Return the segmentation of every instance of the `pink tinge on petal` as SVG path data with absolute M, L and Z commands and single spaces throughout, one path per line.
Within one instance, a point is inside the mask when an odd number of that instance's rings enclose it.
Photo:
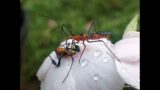
M 81 59 L 80 64 L 78 61 L 82 51 L 84 47 L 83 46 L 81 42 L 76 44 L 81 47 L 81 52 L 76 53 L 79 54 L 76 57 L 76 54 L 72 57 L 77 60 L 74 60 L 73 64 L 71 58 L 62 58 L 60 67 L 55 67 L 55 65 L 51 65 L 51 66 L 44 77 L 44 79 L 45 80 L 41 81 L 41 90 L 98 90 L 96 89 L 105 90 L 122 90 L 124 86 L 124 82 L 117 72 L 117 69 L 115 64 L 114 59 L 110 53 L 107 47 L 102 43 L 89 43 L 85 42 L 85 44 L 87 47 L 84 52 Z M 73 65 L 70 72 L 69 73 L 66 79 L 63 84 L 62 81 L 66 76 L 71 66 L 72 65 Z M 107 44 L 110 48 L 111 48 L 111 44 Z M 105 38 L 104 42 L 107 43 L 107 41 Z M 42 70 L 42 72 L 45 72 L 47 70 Z
M 140 50 L 139 43 L 139 39 L 137 38 L 125 38 L 127 39 L 123 39 L 118 42 L 114 45 L 114 50 L 117 57 L 119 57 L 119 58 L 122 62 L 131 63 L 136 63 L 138 61 L 139 62 L 140 55 L 139 51 L 140 53 L 139 48 Z
M 134 64 L 129 64 L 116 62 L 117 69 L 120 75 L 123 79 L 125 82 L 126 83 L 138 89 L 140 88 L 140 81 L 139 83 L 140 77 L 140 64 L 139 63 L 132 65 Z
M 140 61 L 139 63 L 140 57 L 140 45 L 139 40 L 140 42 L 139 36 L 139 32 L 127 32 L 129 33 L 125 33 L 122 40 L 118 41 L 114 46 L 113 49 L 114 47 L 115 54 L 120 60 L 120 62 L 115 61 L 117 62 L 116 63 L 117 69 L 120 75 L 127 84 L 129 84 L 134 87 L 138 89 L 139 89 L 139 75 L 140 67 L 139 69 Z

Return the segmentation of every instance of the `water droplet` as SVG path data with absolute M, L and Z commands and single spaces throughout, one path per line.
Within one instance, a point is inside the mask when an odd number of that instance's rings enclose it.
M 101 56 L 102 54 L 103 53 L 99 50 L 97 50 L 94 52 L 94 56 L 97 57 Z
M 89 61 L 87 59 L 83 59 L 81 63 L 81 67 L 84 67 L 88 65 Z
M 107 58 L 106 56 L 103 61 L 105 62 L 103 63 L 107 63 L 109 60 L 108 56 Z
M 96 74 L 93 76 L 93 80 L 97 81 L 98 79 L 99 81 L 99 77 L 98 74 Z
M 121 68 L 122 72 L 127 72 L 127 69 L 123 67 Z

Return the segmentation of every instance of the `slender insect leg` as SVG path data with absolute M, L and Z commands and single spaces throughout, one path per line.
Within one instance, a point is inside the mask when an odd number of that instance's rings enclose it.
M 62 24 L 62 30 L 67 37 L 68 37 L 68 35 L 65 31 L 63 27 L 64 27 Z
M 52 63 L 53 64 L 58 67 L 59 67 L 57 63 L 56 65 L 55 59 L 54 61 L 53 59 L 49 54 L 50 59 L 51 57 Z
M 71 65 L 67 74 L 62 82 L 63 84 L 64 82 L 68 76 L 71 70 L 74 60 L 72 56 L 71 57 L 72 61 Z
M 70 27 L 68 27 L 64 24 L 63 23 L 62 27 L 65 27 L 72 36 L 74 35 L 71 29 L 71 25 Z M 64 32 L 64 29 L 63 30 Z
M 80 60 L 83 54 L 86 47 L 85 43 L 84 45 L 84 40 L 83 43 L 84 48 L 81 55 L 79 59 L 79 64 L 80 62 Z
M 60 65 L 60 63 L 64 53 L 60 54 L 62 55 L 60 57 L 56 52 L 56 55 L 58 59 L 58 63 L 57 65 L 54 59 L 53 61 L 53 59 L 49 54 L 50 59 L 51 57 L 52 63 L 52 64 L 56 65 L 58 68 Z
M 91 41 L 87 40 L 88 43 L 97 42 L 102 42 L 108 49 L 115 58 L 120 62 L 120 60 L 113 52 L 105 43 L 103 40 Z
M 95 31 L 96 33 L 95 24 L 96 23 L 92 23 L 88 31 L 88 36 L 91 32 L 91 29 L 93 25 Z
M 60 63 L 64 53 L 60 54 L 62 55 L 60 56 L 56 53 L 57 54 L 58 62 L 57 67 L 61 66 L 60 65 Z
M 58 60 L 58 65 L 57 65 L 59 68 L 61 60 L 63 56 L 63 52 L 59 58 L 58 57 L 59 62 Z

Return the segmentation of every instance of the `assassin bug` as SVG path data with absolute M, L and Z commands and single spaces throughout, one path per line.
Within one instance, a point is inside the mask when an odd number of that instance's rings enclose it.
M 94 31 L 95 29 L 95 23 L 92 23 L 89 30 L 87 34 L 81 34 L 69 36 L 68 39 L 73 39 L 77 41 L 77 42 L 73 42 L 75 43 L 79 43 L 78 42 L 81 41 L 83 42 L 84 49 L 82 50 L 82 54 L 80 55 L 79 62 L 80 63 L 81 58 L 86 48 L 86 46 L 84 42 L 86 41 L 89 43 L 98 42 L 102 42 L 108 49 L 117 60 L 120 61 L 116 56 L 106 44 L 103 40 L 98 40 L 101 38 L 107 38 L 108 37 L 110 33 L 106 32 L 96 32 L 92 33 L 90 32 L 93 25 L 94 27 Z M 91 41 L 89 40 L 94 40 L 97 39 L 96 41 Z
M 62 31 L 63 31 L 65 35 L 67 35 L 66 45 L 68 45 L 64 48 L 59 48 L 61 47 L 55 49 L 58 58 L 59 60 L 57 65 L 54 60 L 50 57 L 52 59 L 52 63 L 56 65 L 58 67 L 60 66 L 60 62 L 62 58 L 66 56 L 70 56 L 72 59 L 72 63 L 68 73 L 67 74 L 65 78 L 62 82 L 64 82 L 67 77 L 68 76 L 70 71 L 72 67 L 73 61 L 74 61 L 72 55 L 76 54 L 76 52 L 80 52 L 80 50 L 79 46 L 74 43 L 78 43 L 80 41 L 82 41 L 83 43 L 84 49 L 83 49 L 79 59 L 79 64 L 81 59 L 81 58 L 85 50 L 86 46 L 84 43 L 85 40 L 86 41 L 89 43 L 98 42 L 102 42 L 108 49 L 112 54 L 113 55 L 118 59 L 116 60 L 119 60 L 110 49 L 105 43 L 103 40 L 98 40 L 101 38 L 108 38 L 110 34 L 110 32 L 98 32 L 90 33 L 90 31 L 92 27 L 94 24 L 93 22 L 88 32 L 88 34 L 82 34 L 74 35 L 71 30 L 67 28 L 67 26 L 63 24 L 62 27 Z M 67 43 L 68 38 L 69 39 L 72 39 L 71 48 L 67 47 L 69 46 L 69 43 Z M 63 27 L 66 27 L 68 32 L 72 35 L 70 36 L 69 37 L 65 31 L 64 31 Z M 89 41 L 91 40 L 97 40 L 95 41 Z M 94 28 L 95 30 L 95 25 Z M 76 40 L 77 42 L 75 42 Z
M 72 27 L 67 27 L 67 26 L 63 24 L 61 27 L 63 29 L 61 29 L 63 32 L 67 37 L 66 44 L 67 46 L 64 48 L 60 47 L 56 48 L 55 52 L 56 52 L 58 60 L 59 60 L 57 65 L 54 60 L 53 60 L 51 56 L 49 56 L 51 59 L 53 64 L 57 66 L 58 68 L 60 65 L 61 60 L 63 57 L 70 56 L 72 60 L 72 61 L 69 71 L 66 76 L 62 82 L 63 83 L 69 74 L 70 71 L 72 67 L 73 61 L 74 61 L 72 56 L 75 54 L 77 53 L 75 52 L 80 52 L 80 50 L 79 46 L 74 43 L 78 43 L 80 41 L 82 41 L 83 43 L 84 48 L 83 49 L 81 54 L 79 58 L 79 64 L 81 59 L 81 58 L 86 48 L 86 46 L 84 42 L 86 41 L 89 43 L 98 42 L 102 42 L 108 49 L 117 60 L 120 61 L 116 56 L 110 49 L 103 40 L 99 40 L 99 39 L 104 38 L 108 38 L 110 34 L 109 32 L 95 32 L 91 33 L 91 29 L 94 25 L 94 31 L 95 29 L 95 25 L 96 24 L 92 23 L 87 34 L 82 34 L 74 35 L 70 29 Z M 69 48 L 69 43 L 67 43 L 68 38 L 69 39 L 72 39 L 71 48 Z M 66 29 L 69 33 L 70 35 L 67 34 L 63 28 L 64 27 L 66 27 Z M 95 41 L 90 41 L 90 40 L 94 40 Z M 77 42 L 75 42 L 76 40 Z

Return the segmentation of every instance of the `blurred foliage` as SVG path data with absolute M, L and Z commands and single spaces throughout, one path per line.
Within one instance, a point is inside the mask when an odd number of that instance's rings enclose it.
M 112 34 L 111 39 L 113 43 L 121 39 L 123 33 L 126 26 L 129 22 L 139 11 L 139 0 L 21 0 L 22 3 L 24 7 L 28 10 L 29 18 L 29 27 L 28 34 L 25 47 L 25 59 L 23 64 L 22 73 L 23 80 L 28 83 L 34 79 L 37 71 L 40 66 L 45 58 L 47 57 L 47 55 L 51 53 L 58 44 L 58 40 L 57 38 L 60 34 L 61 33 L 52 32 L 56 29 L 54 29 L 57 25 L 66 24 L 70 24 L 74 33 L 86 33 L 85 26 L 87 22 L 94 21 L 96 24 L 96 30 L 99 31 L 108 31 L 112 32 Z M 51 23 L 52 25 L 50 26 L 47 24 Z

